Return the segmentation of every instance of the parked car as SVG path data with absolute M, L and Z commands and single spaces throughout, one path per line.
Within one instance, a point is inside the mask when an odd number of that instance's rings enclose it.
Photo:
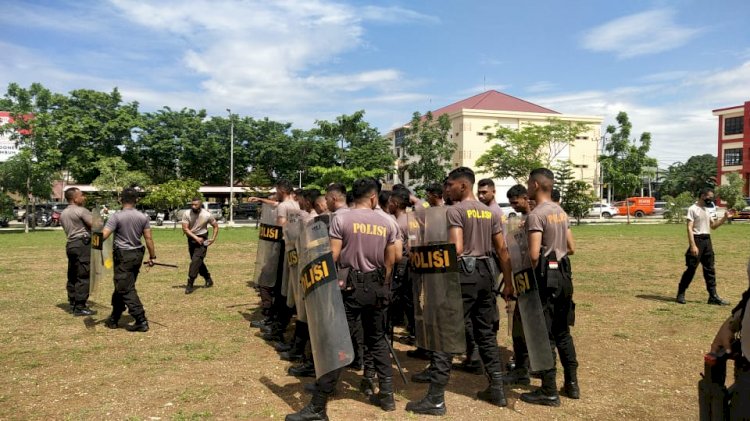
M 587 217 L 597 217 L 611 218 L 619 214 L 618 208 L 608 204 L 595 203 L 591 205 L 591 207 L 587 213 Z
M 19 206 L 14 208 L 13 213 L 15 219 L 19 222 L 23 222 L 26 212 L 26 208 L 22 206 Z
M 666 210 L 667 202 L 661 201 L 658 201 L 654 202 L 654 215 L 664 215 L 664 214 Z
M 260 212 L 260 203 L 240 203 L 233 207 L 234 219 L 258 219 Z
M 732 219 L 735 220 L 750 220 L 750 206 L 746 206 L 741 210 L 735 213 Z
M 504 216 L 510 218 L 510 217 L 514 217 L 518 214 L 517 213 L 514 208 L 509 204 L 511 203 L 504 202 L 502 203 L 498 203 L 498 204 L 503 212 Z
M 204 201 L 204 206 L 208 209 L 211 214 L 217 221 L 222 220 L 223 216 L 223 205 L 220 203 L 211 202 L 205 203 Z

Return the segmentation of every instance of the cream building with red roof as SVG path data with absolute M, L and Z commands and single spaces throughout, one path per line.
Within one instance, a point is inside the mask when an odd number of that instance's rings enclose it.
M 476 166 L 476 161 L 493 145 L 487 141 L 488 134 L 496 132 L 493 127 L 501 125 L 515 130 L 527 124 L 547 124 L 549 118 L 586 123 L 590 127 L 588 131 L 580 135 L 570 147 L 566 147 L 556 156 L 556 161 L 570 160 L 573 165 L 574 176 L 592 185 L 595 192 L 599 192 L 599 171 L 598 160 L 603 117 L 564 114 L 494 90 L 490 90 L 432 111 L 434 118 L 447 113 L 452 125 L 450 138 L 457 146 L 452 161 L 452 167 L 465 166 L 474 169 L 477 174 L 477 179 L 491 176 L 487 174 L 482 174 Z M 391 131 L 388 135 L 393 141 L 394 152 L 399 159 L 396 163 L 397 167 L 404 152 L 401 146 L 407 131 L 405 126 Z M 504 202 L 507 189 L 517 183 L 511 179 L 494 179 L 499 202 Z M 406 180 L 400 180 L 397 170 L 388 181 L 395 183 L 409 183 L 408 172 L 404 175 Z M 417 157 L 409 157 L 408 161 Z

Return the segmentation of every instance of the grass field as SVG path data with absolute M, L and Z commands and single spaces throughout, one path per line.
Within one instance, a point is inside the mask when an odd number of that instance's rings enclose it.
M 107 329 L 99 322 L 109 314 L 109 296 L 105 290 L 93 299 L 99 314 L 89 321 L 66 313 L 64 235 L 61 231 L 24 234 L 0 233 L 0 332 L 0 419 L 106 419 L 127 420 L 282 419 L 284 414 L 300 409 L 309 400 L 298 379 L 286 376 L 287 366 L 246 322 L 257 317 L 258 297 L 248 284 L 253 272 L 255 229 L 224 229 L 206 259 L 217 285 L 211 289 L 200 289 L 188 297 L 183 293 L 188 259 L 185 240 L 179 230 L 156 230 L 154 234 L 159 261 L 180 264 L 179 270 L 156 268 L 141 273 L 137 286 L 152 327 L 146 334 Z M 563 399 L 562 408 L 537 408 L 516 400 L 522 389 L 511 389 L 509 408 L 500 409 L 475 399 L 473 394 L 487 385 L 484 377 L 454 372 L 447 393 L 448 414 L 443 420 L 525 419 L 697 419 L 696 383 L 702 368 L 702 357 L 729 308 L 705 305 L 707 296 L 700 272 L 688 293 L 688 304 L 683 306 L 672 302 L 683 267 L 686 238 L 684 226 L 657 225 L 573 227 L 579 248 L 573 259 L 577 323 L 573 331 L 579 356 L 582 400 Z M 748 284 L 746 274 L 748 225 L 735 224 L 719 228 L 713 237 L 720 295 L 735 303 Z M 372 406 L 356 391 L 357 373 L 349 372 L 343 378 L 342 390 L 329 404 L 329 416 L 336 420 L 395 420 L 420 418 L 403 412 L 406 401 L 422 397 L 426 385 L 397 383 L 397 412 L 385 413 Z M 395 345 L 407 372 L 421 371 L 425 363 L 405 358 L 406 346 Z M 506 351 L 510 343 L 503 318 L 499 341 Z

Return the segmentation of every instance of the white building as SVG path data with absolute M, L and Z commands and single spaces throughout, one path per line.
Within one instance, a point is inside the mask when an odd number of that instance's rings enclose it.
M 592 185 L 595 192 L 599 192 L 600 182 L 598 160 L 601 135 L 602 117 L 563 114 L 497 91 L 491 90 L 432 111 L 433 116 L 436 120 L 441 114 L 448 114 L 451 122 L 451 131 L 450 138 L 457 146 L 453 159 L 453 167 L 465 166 L 474 169 L 478 179 L 491 176 L 480 172 L 475 163 L 492 145 L 487 139 L 488 134 L 495 133 L 493 127 L 500 125 L 513 129 L 517 129 L 527 124 L 547 124 L 549 118 L 553 118 L 565 121 L 582 122 L 588 126 L 589 130 L 579 136 L 570 147 L 565 147 L 556 157 L 555 162 L 570 160 L 573 166 L 575 177 Z M 407 133 L 407 125 L 389 132 L 388 137 L 392 139 L 394 152 L 397 158 L 396 168 L 404 154 L 402 148 L 403 140 Z M 517 182 L 511 179 L 494 179 L 497 191 L 498 201 L 504 201 L 507 190 Z M 388 180 L 397 183 L 409 183 L 408 171 L 404 180 L 400 180 L 397 172 Z M 409 161 L 418 158 L 409 156 Z

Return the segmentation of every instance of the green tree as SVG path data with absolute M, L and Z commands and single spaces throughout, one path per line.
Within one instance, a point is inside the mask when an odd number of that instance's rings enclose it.
M 161 184 L 153 186 L 145 197 L 141 201 L 142 204 L 153 207 L 159 210 L 167 210 L 169 215 L 173 211 L 186 203 L 188 203 L 196 196 L 201 197 L 199 190 L 201 186 L 201 181 L 188 179 L 189 180 L 171 180 Z
M 24 197 L 24 202 L 27 208 L 27 215 L 34 215 L 36 198 L 48 199 L 51 193 L 52 180 L 57 177 L 61 161 L 57 131 L 50 112 L 61 100 L 60 96 L 51 92 L 39 83 L 34 83 L 27 90 L 12 82 L 8 87 L 3 101 L 14 121 L 3 126 L 0 130 L 10 134 L 10 138 L 18 145 L 19 153 L 4 165 L 5 169 L 6 190 L 17 192 Z M 28 222 L 24 228 L 28 233 Z
M 594 203 L 597 199 L 596 195 L 593 194 L 591 185 L 581 180 L 572 180 L 567 185 L 562 201 L 562 206 L 568 215 L 576 219 L 578 225 L 580 225 L 580 220 L 587 215 L 592 203 Z
M 450 120 L 447 114 L 440 115 L 436 120 L 430 111 L 423 116 L 419 112 L 415 112 L 409 126 L 402 146 L 405 153 L 401 158 L 400 167 L 402 172 L 408 172 L 409 184 L 419 189 L 433 182 L 442 182 L 446 174 L 452 167 L 451 160 L 457 147 L 456 143 L 450 140 L 449 136 L 451 128 Z
M 570 147 L 578 136 L 588 130 L 586 123 L 565 121 L 550 117 L 545 125 L 528 123 L 516 129 L 499 126 L 487 138 L 487 142 L 493 142 L 492 146 L 476 161 L 478 167 L 484 172 L 492 174 L 496 178 L 512 178 L 520 183 L 524 182 L 533 169 L 543 167 L 550 168 L 552 164 L 565 149 Z
M 93 185 L 102 191 L 107 191 L 114 192 L 117 196 L 124 188 L 131 187 L 143 187 L 151 183 L 146 174 L 140 171 L 130 171 L 128 165 L 121 157 L 109 157 L 100 159 L 96 164 L 96 168 L 100 175 L 93 181 Z
M 670 223 L 684 223 L 687 213 L 687 209 L 695 200 L 695 196 L 689 192 L 683 192 L 675 197 L 668 195 L 664 197 L 665 203 L 666 201 L 664 216 Z
M 708 154 L 691 156 L 685 163 L 679 162 L 672 164 L 668 169 L 660 188 L 660 192 L 664 195 L 670 195 L 675 196 L 682 192 L 686 191 L 696 195 L 703 187 L 715 187 L 716 183 L 717 165 L 717 159 L 714 155 Z
M 77 183 L 91 183 L 99 174 L 95 164 L 102 158 L 120 156 L 122 146 L 127 144 L 131 138 L 133 129 L 139 124 L 138 102 L 123 104 L 121 95 L 116 87 L 109 93 L 84 89 L 74 90 L 67 96 L 59 95 L 58 104 L 50 111 L 53 134 L 58 139 L 61 156 L 61 169 L 66 170 Z
M 616 118 L 618 126 L 611 125 L 607 127 L 606 132 L 610 135 L 610 139 L 605 148 L 606 153 L 601 155 L 599 159 L 601 163 L 604 177 L 604 182 L 613 187 L 615 198 L 624 199 L 636 191 L 642 184 L 642 177 L 644 173 L 644 168 L 657 166 L 656 160 L 647 156 L 651 145 L 651 133 L 643 132 L 638 141 L 631 139 L 632 124 L 625 112 L 619 112 Z
M 570 160 L 566 160 L 561 162 L 554 167 L 554 172 L 555 178 L 554 182 L 555 186 L 560 192 L 563 199 L 565 198 L 567 194 L 568 188 L 575 179 L 573 173 L 573 169 L 572 164 Z
M 343 184 L 350 189 L 354 181 L 359 178 L 370 177 L 378 179 L 382 178 L 387 172 L 382 169 L 367 170 L 363 168 L 344 168 L 336 166 L 332 167 L 313 167 L 309 170 L 315 181 L 305 186 L 308 188 L 316 188 L 323 191 L 330 183 L 338 182 Z
M 350 115 L 343 115 L 336 117 L 335 123 L 323 120 L 316 121 L 317 128 L 313 130 L 325 140 L 332 141 L 337 148 L 334 155 L 338 158 L 341 165 L 348 168 L 363 168 L 367 170 L 391 168 L 396 160 L 390 145 L 390 141 L 382 136 L 377 129 L 364 120 L 365 110 L 360 110 Z
M 716 190 L 717 195 L 721 201 L 725 203 L 728 209 L 741 210 L 746 206 L 745 196 L 743 192 L 744 186 L 744 181 L 739 172 L 733 172 L 725 175 L 727 182 L 719 186 Z

